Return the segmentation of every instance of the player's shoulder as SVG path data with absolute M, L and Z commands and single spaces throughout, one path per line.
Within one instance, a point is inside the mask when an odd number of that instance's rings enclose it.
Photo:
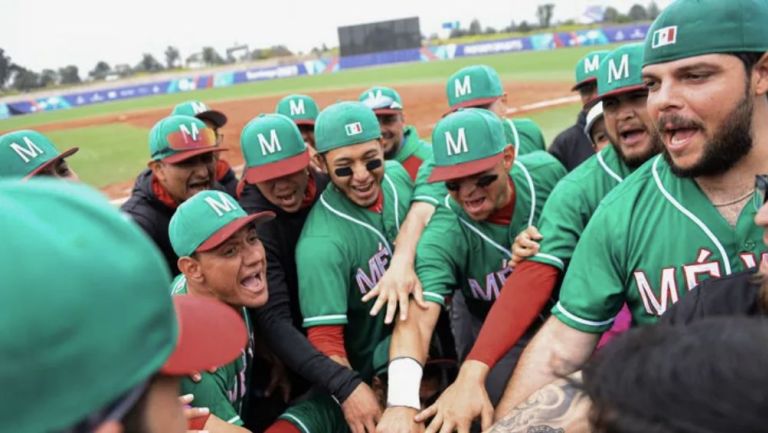
M 529 118 L 516 117 L 509 119 L 516 127 L 524 129 L 540 129 L 540 126 L 533 120 Z
M 567 171 L 557 158 L 545 151 L 534 151 L 517 157 L 515 165 L 512 170 L 513 177 L 516 171 L 526 172 L 534 178 L 545 176 L 549 178 L 554 178 L 559 179 L 565 176 Z
M 393 160 L 386 160 L 384 163 L 385 170 L 385 174 L 390 177 L 394 180 L 402 181 L 406 181 L 410 182 L 410 175 L 401 163 L 397 161 Z
M 654 164 L 660 156 L 652 158 L 636 170 L 608 193 L 601 202 L 595 215 L 601 214 L 607 211 L 623 211 L 630 212 L 638 203 L 642 203 L 649 195 L 656 194 L 653 177 L 653 168 Z M 626 219 L 627 213 L 621 213 Z

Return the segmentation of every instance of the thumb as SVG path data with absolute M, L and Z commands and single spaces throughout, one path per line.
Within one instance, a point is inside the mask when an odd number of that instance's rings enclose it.
M 423 296 L 423 288 L 419 280 L 414 284 L 413 291 L 413 298 L 415 302 L 419 307 L 423 309 L 427 309 L 428 305 Z

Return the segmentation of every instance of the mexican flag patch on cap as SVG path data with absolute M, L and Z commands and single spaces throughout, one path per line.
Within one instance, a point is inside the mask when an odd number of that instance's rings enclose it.
M 677 26 L 670 26 L 668 27 L 660 28 L 653 33 L 652 49 L 675 44 L 677 40 Z

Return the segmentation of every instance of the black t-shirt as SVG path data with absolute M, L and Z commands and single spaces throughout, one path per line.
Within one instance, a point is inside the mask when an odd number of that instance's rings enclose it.
M 660 323 L 676 325 L 681 324 L 685 325 L 711 316 L 754 316 L 764 314 L 760 306 L 760 281 L 755 269 L 751 269 L 720 278 L 707 280 L 703 282 L 665 312 L 660 319 Z

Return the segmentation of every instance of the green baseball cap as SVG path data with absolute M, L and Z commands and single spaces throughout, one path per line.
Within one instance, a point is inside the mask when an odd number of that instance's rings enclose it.
M 0 177 L 12 177 L 29 178 L 35 175 L 61 160 L 77 152 L 79 148 L 75 147 L 60 153 L 49 139 L 37 131 L 29 130 L 21 130 L 0 135 Z
M 170 274 L 159 250 L 140 228 L 117 210 L 97 191 L 82 184 L 44 179 L 33 179 L 27 182 L 0 180 L 0 201 L 4 204 L 0 217 L 0 237 L 4 241 L 0 253 L 0 272 L 3 276 L 0 305 L 0 352 L 6 361 L 0 364 L 0 382 L 7 397 L 0 406 L 0 431 L 31 433 L 65 430 L 139 389 L 156 373 L 184 376 L 216 366 L 224 365 L 237 357 L 247 341 L 245 326 L 238 314 L 222 303 L 194 296 L 172 301 L 168 289 Z
M 627 93 L 638 90 L 646 89 L 642 76 L 643 46 L 640 42 L 621 46 L 607 54 L 601 63 L 598 75 L 598 96 L 590 103 L 593 103 L 606 97 Z
M 315 101 L 310 96 L 299 94 L 292 94 L 281 99 L 276 105 L 275 112 L 289 117 L 292 121 L 298 125 L 307 125 L 314 126 L 319 110 Z
M 180 257 L 188 256 L 196 252 L 210 251 L 223 243 L 243 227 L 253 222 L 264 222 L 273 219 L 275 215 L 273 212 L 259 212 L 248 215 L 233 197 L 224 192 L 207 190 L 199 192 L 179 206 L 171 219 L 169 226 L 169 236 L 174 252 Z
M 596 82 L 601 61 L 610 52 L 607 50 L 598 50 L 590 52 L 579 60 L 575 68 L 575 84 L 572 88 L 572 91 L 576 91 L 581 87 L 587 84 Z
M 157 122 L 151 130 L 149 136 L 149 146 L 152 160 L 160 160 L 173 164 L 178 163 L 187 159 L 202 154 L 223 151 L 227 149 L 217 147 L 215 134 L 214 130 L 195 117 L 183 115 L 171 115 Z
M 257 183 L 273 179 L 305 169 L 309 164 L 309 154 L 306 145 L 296 124 L 287 116 L 280 114 L 261 114 L 246 125 L 241 134 L 241 148 L 245 161 L 245 170 L 244 177 L 248 183 Z
M 374 86 L 361 93 L 358 100 L 373 110 L 375 114 L 379 115 L 394 114 L 401 113 L 403 110 L 402 100 L 398 92 L 391 88 L 380 86 Z
M 428 179 L 430 183 L 465 177 L 488 170 L 497 164 L 503 157 L 503 151 L 507 145 L 505 140 L 504 129 L 501 119 L 489 110 L 469 108 L 460 110 L 445 117 L 438 122 L 433 132 L 432 138 L 435 166 Z
M 491 67 L 484 65 L 473 65 L 462 69 L 452 75 L 448 80 L 446 87 L 449 105 L 451 110 L 455 110 L 464 107 L 471 107 L 488 104 L 492 103 L 502 96 L 504 92 L 500 78 L 497 72 Z
M 195 117 L 201 120 L 207 120 L 213 123 L 216 128 L 220 128 L 226 124 L 228 119 L 222 112 L 210 108 L 204 103 L 197 100 L 189 100 L 176 105 L 173 109 L 171 115 L 183 115 Z
M 665 8 L 652 24 L 646 36 L 643 66 L 708 54 L 738 52 L 768 52 L 768 0 L 677 0 Z
M 350 101 L 343 101 L 331 105 L 323 110 L 318 116 L 315 128 L 316 149 L 320 154 L 338 148 L 362 143 L 382 138 L 379 123 L 373 111 L 363 103 Z

